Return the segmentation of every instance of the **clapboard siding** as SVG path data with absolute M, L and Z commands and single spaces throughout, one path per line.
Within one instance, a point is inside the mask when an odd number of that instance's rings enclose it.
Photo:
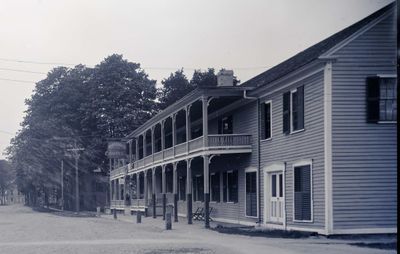
M 288 226 L 293 226 L 312 229 L 320 229 L 324 227 L 324 142 L 323 93 L 323 72 L 322 70 L 317 73 L 295 83 L 291 86 L 265 96 L 261 95 L 264 101 L 272 100 L 272 140 L 261 140 L 261 167 L 263 168 L 270 164 L 278 162 L 286 162 L 285 187 L 286 221 Z M 293 164 L 298 161 L 304 159 L 312 160 L 313 164 L 312 177 L 313 215 L 313 222 L 309 223 L 293 222 Z M 298 133 L 287 135 L 283 134 L 283 93 L 304 84 L 304 111 L 305 115 L 304 122 L 304 131 Z M 270 187 L 264 183 L 264 172 L 262 172 L 261 179 L 262 211 L 264 211 L 264 186 Z M 282 88 L 286 85 L 282 83 Z
M 344 229 L 372 228 L 381 227 L 397 227 L 397 139 L 396 124 L 366 124 L 366 76 L 381 74 L 396 74 L 396 28 L 395 15 L 392 14 L 361 35 L 334 54 L 338 60 L 333 64 L 332 91 L 332 142 L 333 164 L 333 230 Z

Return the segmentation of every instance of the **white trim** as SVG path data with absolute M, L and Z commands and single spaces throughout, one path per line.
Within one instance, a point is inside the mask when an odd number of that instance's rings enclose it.
M 213 216 L 213 220 L 217 222 L 229 223 L 233 224 L 237 224 L 249 226 L 256 226 L 257 224 L 256 222 L 252 222 L 248 221 L 237 220 L 222 218 L 214 218 Z
M 314 205 L 313 198 L 313 164 L 311 159 L 303 160 L 305 159 L 297 161 L 292 165 L 293 177 L 293 191 L 292 196 L 293 194 L 292 211 L 293 216 L 292 220 L 293 222 L 308 223 L 313 223 L 313 209 Z M 311 219 L 309 220 L 295 220 L 295 197 L 294 199 L 295 194 L 295 190 L 294 171 L 295 167 L 303 166 L 307 166 L 308 164 L 310 167 L 310 188 L 311 208 Z
M 333 204 L 332 197 L 333 199 L 332 188 L 332 62 L 328 61 L 325 65 L 324 74 L 324 124 L 324 162 L 325 168 L 324 173 L 325 211 L 325 229 L 327 235 L 331 234 L 333 227 Z
M 270 174 L 273 173 L 282 172 L 283 176 L 283 185 L 284 183 L 283 190 L 283 229 L 286 229 L 286 179 L 285 174 L 286 172 L 285 167 L 285 163 L 281 162 L 275 162 L 268 165 L 263 168 L 264 176 L 263 182 L 264 188 L 264 204 L 263 219 L 264 225 L 269 225 L 272 223 L 269 221 L 270 215 L 269 215 L 270 193 L 270 185 L 269 187 L 270 179 Z
M 303 129 L 293 130 L 293 98 L 292 98 L 294 93 L 297 93 L 297 89 L 298 89 L 297 87 L 291 90 L 290 91 L 290 126 L 290 133 L 288 134 L 295 134 L 299 132 L 303 132 L 305 130 L 304 125 L 304 119 L 305 111 L 305 107 L 303 107 Z M 303 87 L 303 104 L 304 102 L 304 87 L 306 86 L 302 85 Z
M 397 233 L 397 229 L 396 227 L 394 228 L 366 228 L 344 229 L 332 230 L 334 231 L 330 233 L 333 234 L 392 234 Z
M 320 56 L 321 59 L 329 57 L 333 57 L 333 54 L 347 45 L 351 42 L 353 41 L 366 32 L 388 16 L 394 11 L 392 10 L 388 11 L 390 12 L 386 12 L 379 17 L 378 17 L 373 21 L 361 28 L 341 42 L 337 44 L 329 50 Z
M 259 177 L 258 171 L 256 167 L 247 167 L 245 170 L 245 175 L 244 179 L 245 185 L 244 189 L 245 195 L 246 193 L 247 188 L 246 183 L 247 183 L 246 178 L 246 174 L 249 173 L 256 173 L 256 199 L 257 201 L 256 216 L 251 216 L 247 215 L 246 195 L 244 199 L 244 208 L 245 217 L 252 218 L 258 218 L 259 216 Z
M 376 76 L 380 78 L 397 78 L 397 74 L 377 74 Z

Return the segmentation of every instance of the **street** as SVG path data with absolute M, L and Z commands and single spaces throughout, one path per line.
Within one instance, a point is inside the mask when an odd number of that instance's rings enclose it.
M 95 217 L 69 217 L 34 211 L 30 208 L 18 205 L 0 206 L 0 254 L 27 253 L 139 253 L 148 254 L 177 253 L 277 253 L 322 253 L 326 254 L 333 253 L 396 253 L 396 250 L 382 250 L 352 246 L 345 240 L 334 240 L 321 237 L 314 237 L 302 239 L 286 239 L 222 234 L 214 231 L 204 229 L 202 224 L 187 225 L 185 219 L 180 217 L 180 223 L 173 223 L 173 229 L 169 231 L 164 230 L 164 221 L 160 218 L 142 218 L 142 224 L 135 224 L 135 216 L 126 216 L 120 215 L 116 221 L 110 215 L 103 215 L 99 218 Z

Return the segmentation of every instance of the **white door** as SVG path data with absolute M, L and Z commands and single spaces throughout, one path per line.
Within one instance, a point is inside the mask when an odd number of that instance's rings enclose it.
M 271 173 L 270 176 L 270 221 L 273 222 L 283 222 L 284 214 L 284 199 L 283 192 L 284 188 L 283 175 L 282 171 L 277 173 Z

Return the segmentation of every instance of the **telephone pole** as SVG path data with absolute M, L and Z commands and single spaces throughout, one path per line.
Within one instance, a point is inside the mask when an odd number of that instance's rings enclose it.
M 76 203 L 75 207 L 76 209 L 76 213 L 79 213 L 79 177 L 78 162 L 80 155 L 80 153 L 79 152 L 84 150 L 84 148 L 81 148 L 77 147 L 76 140 L 74 140 L 74 148 L 68 149 L 67 150 L 67 151 L 71 151 L 73 154 L 74 159 L 75 157 L 75 199 Z

